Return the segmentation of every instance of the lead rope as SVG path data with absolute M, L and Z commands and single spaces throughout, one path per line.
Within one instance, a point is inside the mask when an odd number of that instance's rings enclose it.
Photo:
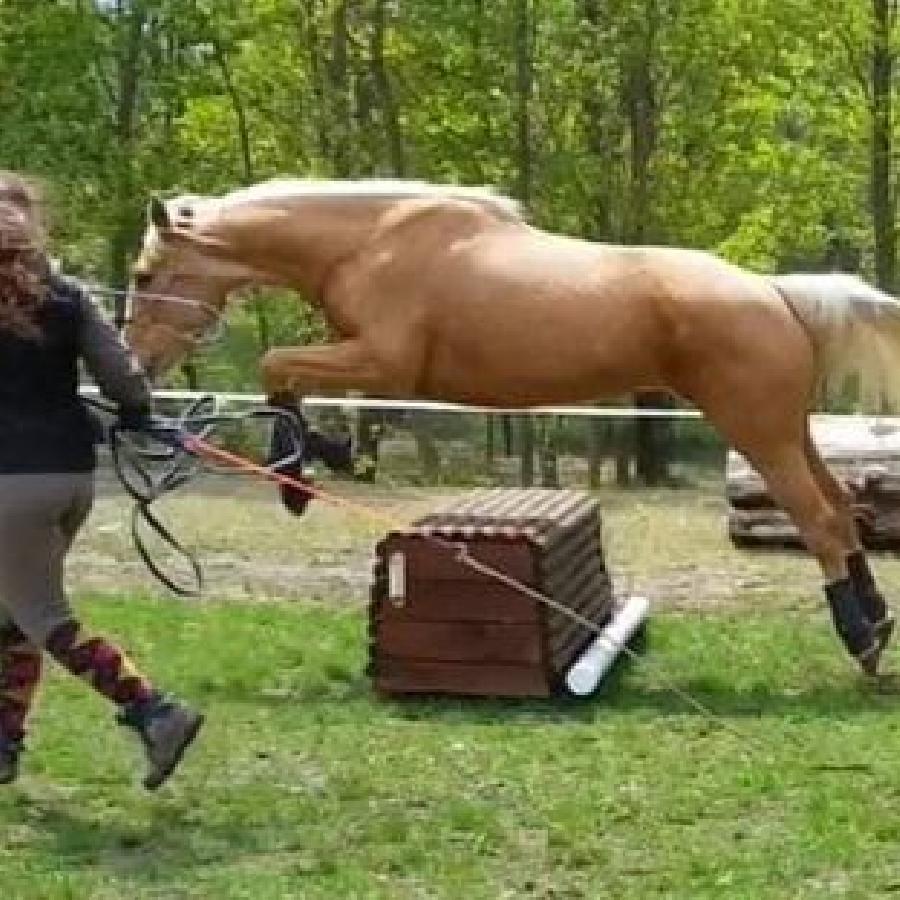
M 202 566 L 196 554 L 184 545 L 153 511 L 152 505 L 165 495 L 185 485 L 201 471 L 201 460 L 188 449 L 188 442 L 209 437 L 218 426 L 238 424 L 251 420 L 286 420 L 290 422 L 291 447 L 284 458 L 272 463 L 272 469 L 303 462 L 305 450 L 301 433 L 292 414 L 280 408 L 260 407 L 249 411 L 229 414 L 217 412 L 214 395 L 205 395 L 198 398 L 176 419 L 158 419 L 158 425 L 171 435 L 176 445 L 153 449 L 137 446 L 128 436 L 133 430 L 113 424 L 108 429 L 111 460 L 118 479 L 129 497 L 134 500 L 130 520 L 131 536 L 138 554 L 151 573 L 168 589 L 181 597 L 197 597 L 202 593 L 204 582 Z M 165 571 L 162 563 L 155 560 L 148 547 L 144 535 L 147 529 L 158 537 L 185 562 L 191 573 L 192 584 L 183 584 Z M 83 402 L 106 415 L 115 416 L 115 409 L 95 398 L 85 397 Z M 151 465 L 163 467 L 157 472 L 151 471 Z
M 759 754 L 772 748 L 720 717 L 709 707 L 677 685 L 673 679 L 658 663 L 652 664 L 626 644 L 620 644 L 607 636 L 598 624 L 534 588 L 471 556 L 465 544 L 425 534 L 424 539 L 434 545 L 452 552 L 456 560 L 462 565 L 508 587 L 565 616 L 584 627 L 614 652 L 622 653 L 645 669 L 654 668 L 665 688 L 708 721 L 741 740 L 743 745 L 752 746 Z M 299 481 L 272 468 L 262 466 L 244 457 L 218 447 L 199 437 L 190 436 L 185 438 L 186 450 L 215 460 L 229 467 L 308 494 L 329 504 L 360 514 L 393 530 L 406 527 L 404 523 L 367 505 L 352 501 Z

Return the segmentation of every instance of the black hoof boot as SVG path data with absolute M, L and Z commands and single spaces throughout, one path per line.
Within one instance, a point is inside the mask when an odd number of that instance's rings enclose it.
M 879 651 L 883 651 L 890 641 L 895 625 L 895 619 L 878 588 L 863 551 L 857 551 L 847 557 L 848 572 L 858 596 L 863 616 L 872 625 L 879 647 Z
M 864 617 L 860 601 L 851 578 L 848 577 L 826 585 L 825 590 L 835 628 L 849 654 L 856 660 L 862 670 L 867 676 L 874 677 L 877 673 L 880 654 L 880 649 L 872 624 Z
M 290 417 L 280 416 L 275 419 L 269 451 L 268 465 L 276 467 L 275 471 L 302 485 L 310 483 L 306 473 L 306 466 L 309 456 L 309 428 L 304 416 L 293 399 L 284 395 L 276 395 L 269 398 L 268 402 L 270 406 L 282 409 L 291 414 Z M 302 516 L 312 498 L 311 493 L 297 486 L 282 483 L 277 487 L 283 504 L 293 515 Z M 278 465 L 280 461 L 296 455 L 299 448 L 299 458 L 292 462 L 282 465 Z
M 310 429 L 307 434 L 308 443 L 307 445 L 310 459 L 319 459 L 333 472 L 345 474 L 351 474 L 354 469 L 353 465 L 352 444 L 350 438 L 342 439 L 331 438 L 317 431 Z

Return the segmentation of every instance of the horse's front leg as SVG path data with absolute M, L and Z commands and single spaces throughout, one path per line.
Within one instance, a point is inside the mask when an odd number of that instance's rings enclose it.
M 390 375 L 359 341 L 346 341 L 337 344 L 302 348 L 282 348 L 270 350 L 264 357 L 261 364 L 263 382 L 271 405 L 280 407 L 292 413 L 300 429 L 305 459 L 288 466 L 280 466 L 279 471 L 297 481 L 304 479 L 304 462 L 318 458 L 334 471 L 348 472 L 354 470 L 350 441 L 330 438 L 309 427 L 299 405 L 303 395 L 315 392 L 340 393 L 353 389 L 376 394 L 390 394 L 402 389 L 402 379 Z M 289 456 L 295 444 L 295 429 L 286 421 L 280 419 L 275 423 L 269 462 L 274 465 Z M 309 493 L 288 484 L 282 484 L 280 492 L 285 506 L 296 515 L 302 514 L 310 498 Z
M 403 377 L 395 372 L 388 372 L 361 341 L 344 341 L 336 344 L 297 348 L 276 348 L 267 352 L 261 362 L 262 379 L 268 395 L 272 397 L 287 395 L 296 398 L 315 392 L 338 393 L 354 390 L 381 395 L 404 393 Z

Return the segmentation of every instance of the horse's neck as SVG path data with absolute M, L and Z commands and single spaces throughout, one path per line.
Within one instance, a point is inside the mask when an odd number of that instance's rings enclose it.
M 354 256 L 368 241 L 389 207 L 389 201 L 384 200 L 312 199 L 272 201 L 223 209 L 215 225 L 216 234 L 233 260 L 246 266 L 257 274 L 257 282 L 299 288 L 311 299 L 320 299 L 329 277 L 341 262 Z

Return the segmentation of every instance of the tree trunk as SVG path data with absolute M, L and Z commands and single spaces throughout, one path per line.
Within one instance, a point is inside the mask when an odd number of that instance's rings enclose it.
M 588 81 L 582 101 L 582 114 L 584 119 L 587 147 L 595 161 L 595 176 L 586 232 L 590 239 L 611 242 L 621 240 L 623 235 L 616 233 L 613 211 L 617 200 L 614 177 L 617 148 L 621 140 L 619 123 L 597 86 Z M 615 458 L 615 475 L 617 484 L 624 486 L 630 483 L 631 446 L 634 438 L 630 424 L 620 427 L 598 418 L 591 418 L 589 422 L 588 457 L 589 485 L 594 490 L 603 484 L 603 458 L 612 448 Z M 609 4 L 600 0 L 581 0 L 579 7 L 580 16 L 587 26 L 583 32 L 589 51 L 595 54 L 604 52 L 600 44 L 600 36 L 611 27 Z
M 587 147 L 595 162 L 593 188 L 593 194 L 587 217 L 586 236 L 594 240 L 613 241 L 619 236 L 614 234 L 613 217 L 614 194 L 613 165 L 620 134 L 609 108 L 598 85 L 588 82 L 582 101 L 582 113 L 585 124 Z M 604 52 L 599 45 L 599 37 L 603 28 L 610 27 L 602 13 L 599 0 L 581 0 L 580 13 L 583 21 L 587 23 L 585 37 L 591 52 L 598 54 Z
M 520 468 L 520 483 L 522 487 L 532 487 L 535 482 L 535 467 L 534 463 L 535 449 L 535 436 L 534 421 L 531 415 L 524 414 L 519 417 L 519 444 Z
M 669 482 L 670 478 L 667 448 L 671 442 L 671 424 L 664 419 L 640 418 L 636 422 L 635 463 L 635 475 L 638 482 L 645 486 L 659 486 Z M 664 408 L 670 406 L 670 397 L 663 392 L 645 392 L 635 396 L 635 404 L 638 409 Z
M 532 127 L 532 99 L 534 82 L 533 59 L 533 13 L 532 0 L 516 0 L 515 13 L 514 41 L 516 83 L 516 130 L 517 196 L 527 209 L 532 198 L 533 174 Z M 531 416 L 523 415 L 519 421 L 520 483 L 526 487 L 532 486 L 535 480 L 534 461 L 535 442 L 534 423 Z
M 252 150 L 252 138 L 245 104 L 235 81 L 227 55 L 219 39 L 215 35 L 212 39 L 215 60 L 219 68 L 225 89 L 231 103 L 235 118 L 243 182 L 247 185 L 252 185 L 257 180 Z M 258 344 L 262 353 L 268 351 L 272 345 L 270 325 L 265 308 L 256 293 L 249 301 L 255 318 Z
M 379 455 L 379 433 L 382 422 L 382 415 L 379 411 L 360 410 L 357 419 L 355 450 L 357 465 L 355 476 L 359 481 L 374 482 L 377 471 Z
M 658 118 L 659 113 L 654 68 L 654 57 L 657 50 L 658 0 L 646 0 L 646 22 L 644 31 L 629 54 L 623 82 L 624 100 L 630 136 L 630 184 L 631 200 L 627 239 L 634 244 L 644 243 L 652 230 L 651 167 L 657 144 Z
M 306 49 L 308 58 L 310 86 L 314 100 L 313 106 L 316 125 L 316 133 L 319 151 L 323 159 L 333 160 L 331 126 L 329 114 L 330 105 L 325 73 L 323 69 L 321 41 L 318 18 L 320 13 L 320 0 L 309 0 L 309 3 L 299 5 L 301 39 Z
M 222 76 L 223 85 L 228 96 L 234 113 L 238 140 L 239 155 L 244 183 L 248 185 L 255 183 L 255 170 L 252 151 L 251 133 L 245 105 L 235 82 L 227 55 L 219 39 L 213 35 L 212 40 L 214 58 Z
M 335 174 L 339 178 L 345 179 L 350 177 L 352 169 L 351 156 L 351 140 L 352 136 L 350 82 L 349 35 L 348 26 L 349 8 L 349 0 L 337 0 L 332 15 L 332 25 L 331 58 L 329 70 L 329 79 L 331 91 L 334 132 L 335 137 L 332 147 L 332 162 Z
M 616 427 L 617 437 L 615 443 L 615 479 L 617 487 L 624 488 L 631 486 L 632 482 L 632 461 L 635 456 L 636 430 L 632 423 L 625 423 Z
M 603 463 L 608 440 L 608 424 L 598 417 L 588 419 L 588 471 L 589 487 L 594 491 L 603 485 Z
M 489 477 L 493 476 L 496 460 L 496 417 L 487 413 L 484 417 L 484 459 L 486 471 Z
M 560 488 L 560 478 L 558 454 L 556 443 L 560 428 L 559 418 L 553 418 L 545 417 L 541 431 L 541 436 L 539 456 L 540 464 L 541 483 L 544 488 Z
M 134 180 L 134 150 L 138 113 L 138 93 L 140 77 L 140 61 L 143 45 L 143 32 L 147 16 L 141 3 L 127 4 L 120 0 L 117 9 L 117 23 L 120 33 L 117 106 L 116 115 L 117 153 L 116 204 L 118 216 L 109 247 L 112 284 L 118 289 L 124 289 L 128 280 L 128 255 L 138 228 L 138 220 L 134 204 L 135 191 Z
M 388 28 L 386 4 L 385 0 L 376 0 L 374 14 L 371 48 L 371 62 L 373 76 L 382 112 L 391 168 L 394 177 L 405 178 L 407 169 L 405 147 L 398 109 L 391 80 L 384 57 L 384 46 Z
M 872 67 L 872 170 L 871 195 L 874 233 L 876 278 L 879 288 L 889 292 L 896 290 L 897 259 L 892 150 L 893 113 L 892 108 L 892 82 L 895 57 L 891 39 L 896 12 L 896 0 L 873 0 L 874 24 Z
M 417 449 L 418 458 L 424 480 L 428 484 L 434 484 L 438 481 L 440 473 L 440 456 L 436 442 L 434 438 L 431 418 L 428 413 L 420 412 L 413 412 L 412 425 L 412 430 Z
M 659 122 L 659 107 L 654 69 L 655 57 L 658 51 L 659 0 L 645 0 L 646 20 L 644 30 L 628 59 L 623 88 L 630 135 L 631 216 L 627 236 L 629 243 L 644 244 L 653 234 L 653 208 L 651 192 L 652 163 L 656 151 Z M 639 418 L 635 424 L 635 476 L 640 484 L 651 487 L 668 481 L 668 463 L 666 452 L 670 424 L 662 419 Z M 637 408 L 649 408 L 667 402 L 667 397 L 655 391 L 634 396 Z
M 517 184 L 517 197 L 527 208 L 532 198 L 533 176 L 533 166 L 531 108 L 534 82 L 533 61 L 533 43 L 532 0 L 516 0 L 515 42 L 516 80 Z
M 195 361 L 189 360 L 182 364 L 181 371 L 185 378 L 188 390 L 197 391 L 200 389 L 200 381 L 198 369 Z
M 336 178 L 347 179 L 353 176 L 352 142 L 353 138 L 350 22 L 351 14 L 356 9 L 356 0 L 336 0 L 331 15 L 331 54 L 327 71 L 327 88 L 330 99 L 331 121 L 331 163 Z M 365 463 L 357 469 L 357 479 L 365 481 L 374 481 L 379 457 L 379 439 L 384 417 L 379 411 L 359 410 L 357 418 L 356 437 L 357 454 Z

